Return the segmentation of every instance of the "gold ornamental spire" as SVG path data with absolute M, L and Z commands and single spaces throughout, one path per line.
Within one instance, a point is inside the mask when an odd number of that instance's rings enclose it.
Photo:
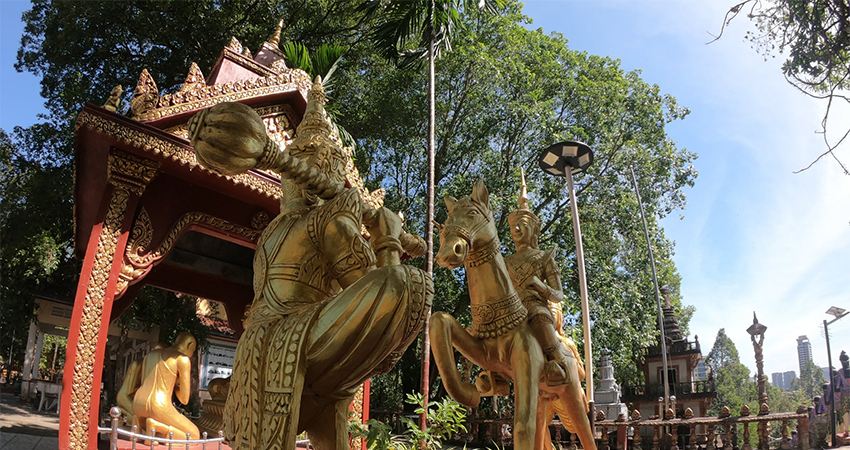
M 524 170 L 521 166 L 521 184 L 519 200 L 519 209 L 527 211 L 530 210 L 529 206 L 529 202 L 527 190 L 527 186 L 524 174 Z
M 295 141 L 308 140 L 315 137 L 321 137 L 329 140 L 333 128 L 326 114 L 324 107 L 326 99 L 325 90 L 322 81 L 321 76 L 317 76 L 312 88 L 308 94 L 308 99 L 306 109 L 302 120 L 297 129 L 296 137 Z
M 281 19 L 275 31 L 268 41 L 269 45 L 275 48 L 278 48 L 280 41 L 283 24 L 283 19 Z

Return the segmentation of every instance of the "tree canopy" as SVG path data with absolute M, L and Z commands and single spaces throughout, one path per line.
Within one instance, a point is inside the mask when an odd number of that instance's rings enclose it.
M 531 29 L 519 2 L 506 2 L 498 15 L 460 11 L 451 48 L 437 63 L 435 180 L 437 195 L 468 195 L 479 176 L 488 184 L 505 252 L 513 252 L 506 215 L 517 207 L 520 166 L 528 173 L 531 202 L 542 223 L 541 248 L 556 246 L 564 284 L 568 330 L 581 342 L 575 247 L 564 180 L 543 176 L 536 163 L 539 150 L 564 138 L 587 142 L 595 151 L 595 164 L 575 179 L 585 244 L 594 349 L 612 356 L 621 382 L 638 381 L 637 356 L 657 339 L 655 299 L 644 235 L 628 169 L 634 165 L 647 214 L 660 283 L 668 286 L 681 320 L 690 317 L 678 294 L 679 277 L 672 259 L 673 243 L 666 238 L 657 220 L 685 206 L 684 190 L 695 182 L 694 155 L 670 139 L 665 126 L 689 114 L 673 97 L 641 79 L 639 71 L 625 71 L 618 60 L 571 49 L 565 36 Z M 281 41 L 301 42 L 310 50 L 326 44 L 350 46 L 335 75 L 334 98 L 343 125 L 357 142 L 355 161 L 369 188 L 386 187 L 386 206 L 405 213 L 408 231 L 424 235 L 426 171 L 427 75 L 420 70 L 402 70 L 389 63 L 367 39 L 372 23 L 359 8 L 363 0 L 231 1 L 36 2 L 24 18 L 27 23 L 17 67 L 43 76 L 42 91 L 50 113 L 43 124 L 16 131 L 0 143 L 8 154 L 2 161 L 18 161 L 45 179 L 58 176 L 60 184 L 43 193 L 38 189 L 15 201 L 27 207 L 45 202 L 58 217 L 51 228 L 37 222 L 25 232 L 28 240 L 44 234 L 67 250 L 58 254 L 79 272 L 71 256 L 72 121 L 85 101 L 102 102 L 116 83 L 132 87 L 142 69 L 147 68 L 163 91 L 173 91 L 183 81 L 191 60 L 208 69 L 232 35 L 249 47 L 259 48 L 282 17 L 285 21 Z M 463 271 L 436 270 L 434 310 L 445 310 L 469 323 L 469 302 Z M 381 379 L 386 393 L 418 391 L 419 362 L 414 345 L 392 373 Z M 26 248 L 26 240 L 12 240 L 7 248 L 4 238 L 3 263 Z M 3 185 L 3 234 L 13 226 L 6 219 L 7 185 Z M 70 269 L 60 284 L 72 293 L 76 274 Z M 441 222 L 447 213 L 440 203 L 435 214 Z M 35 289 L 35 281 L 19 289 L 21 293 Z M 28 261 L 25 271 L 42 266 Z M 44 280 L 43 271 L 33 276 Z
M 785 55 L 782 71 L 788 82 L 812 98 L 827 99 L 827 108 L 821 123 L 821 131 L 827 150 L 808 166 L 803 171 L 828 154 L 839 164 L 845 174 L 850 175 L 847 168 L 834 153 L 835 149 L 844 142 L 850 132 L 850 127 L 845 127 L 835 136 L 827 136 L 830 111 L 836 103 L 850 103 L 846 92 L 850 85 L 850 7 L 845 0 L 776 0 L 768 2 L 757 0 L 744 0 L 730 8 L 724 19 L 721 35 L 726 26 L 743 12 L 755 24 L 756 32 L 747 31 L 745 36 L 765 58 Z

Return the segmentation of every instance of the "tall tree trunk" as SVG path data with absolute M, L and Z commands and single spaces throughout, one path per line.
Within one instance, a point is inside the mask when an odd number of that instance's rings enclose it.
M 428 146 L 427 203 L 425 228 L 427 249 L 425 257 L 425 271 L 432 277 L 434 266 L 433 227 L 432 223 L 435 213 L 435 184 L 434 180 L 435 174 L 435 55 L 434 20 L 435 0 L 429 0 L 429 33 L 428 59 L 429 63 L 429 89 Z M 427 311 L 423 330 L 422 349 L 422 373 L 420 391 L 425 400 L 425 410 L 420 417 L 420 427 L 423 431 L 427 426 L 427 407 L 429 396 L 430 372 L 430 344 L 429 327 L 431 311 L 429 306 Z

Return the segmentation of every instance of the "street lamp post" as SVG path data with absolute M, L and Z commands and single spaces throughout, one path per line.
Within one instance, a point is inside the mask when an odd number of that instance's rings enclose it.
M 832 447 L 837 447 L 837 435 L 835 409 L 835 385 L 832 365 L 830 343 L 829 338 L 828 325 L 832 324 L 850 313 L 844 309 L 833 306 L 828 309 L 826 313 L 834 316 L 835 318 L 830 321 L 825 320 L 823 321 L 828 357 L 828 368 L 830 388 L 830 421 L 832 440 Z
M 590 405 L 589 417 L 592 424 L 595 418 L 593 384 L 593 370 L 592 349 L 589 316 L 589 307 L 583 247 L 579 217 L 572 175 L 583 171 L 593 163 L 593 153 L 589 146 L 583 143 L 575 141 L 564 141 L 552 145 L 542 151 L 539 160 L 540 167 L 547 173 L 554 176 L 562 176 L 567 178 L 569 198 L 576 245 L 577 267 L 580 289 L 586 365 L 586 396 Z
M 633 184 L 638 203 L 646 238 L 652 276 L 655 292 L 657 307 L 657 317 L 660 334 L 660 345 L 662 357 L 662 364 L 663 370 L 662 381 L 664 389 L 664 400 L 663 409 L 660 415 L 663 416 L 666 412 L 668 408 L 668 402 L 670 398 L 669 385 L 669 374 L 668 359 L 666 343 L 666 336 L 663 318 L 662 306 L 660 298 L 660 292 L 650 237 L 638 185 L 633 166 L 630 166 Z

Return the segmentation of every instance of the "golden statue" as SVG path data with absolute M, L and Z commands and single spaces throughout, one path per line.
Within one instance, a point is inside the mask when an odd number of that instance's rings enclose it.
M 103 108 L 116 113 L 120 105 L 120 101 L 123 90 L 121 85 L 117 85 L 110 91 L 110 96 L 106 102 L 103 106 Z
M 355 189 L 344 189 L 347 155 L 330 136 L 332 129 L 324 111 L 325 94 L 319 78 L 308 95 L 307 108 L 294 140 L 283 152 L 267 135 L 262 120 L 252 108 L 238 103 L 222 103 L 193 117 L 188 125 L 199 162 L 220 173 L 233 174 L 256 168 L 275 170 L 281 174 L 283 197 L 280 215 L 271 222 L 259 239 L 254 260 L 254 300 L 237 348 L 224 417 L 226 438 L 233 449 L 295 449 L 296 434 L 306 430 L 314 448 L 320 450 L 349 449 L 348 407 L 360 385 L 371 376 L 388 371 L 417 336 L 433 296 L 433 284 L 421 269 L 399 264 L 402 254 L 422 250 L 421 239 L 404 234 L 400 217 L 386 209 L 369 209 Z M 372 239 L 368 243 L 360 233 L 364 224 Z
M 524 172 L 521 168 L 521 185 L 518 210 L 512 213 L 508 217 L 512 239 L 516 247 L 516 253 L 505 258 L 508 271 L 515 288 L 528 312 L 528 321 L 535 337 L 540 344 L 547 361 L 544 365 L 544 378 L 550 386 L 564 385 L 567 366 L 564 352 L 569 352 L 577 366 L 579 380 L 585 378 L 585 369 L 577 348 L 573 340 L 565 336 L 563 328 L 563 294 L 559 268 L 554 258 L 555 248 L 545 251 L 538 248 L 540 229 L 540 220 L 530 209 Z M 545 399 L 545 424 L 549 424 L 557 413 L 561 418 L 564 426 L 571 434 L 574 430 L 562 403 L 547 395 Z M 554 448 L 548 433 L 545 437 L 545 449 L 550 450 Z
M 125 374 L 123 382 L 116 395 L 116 403 L 124 418 L 124 423 L 129 426 L 136 425 L 139 431 L 143 431 L 143 424 L 140 424 L 135 414 L 133 405 L 135 394 L 142 383 L 142 368 L 143 358 L 131 362 Z M 164 343 L 158 342 L 153 346 L 151 350 L 157 350 L 165 347 Z
M 542 347 L 544 355 L 547 359 L 544 368 L 545 381 L 553 387 L 565 383 L 566 362 L 563 354 L 558 329 L 562 328 L 562 323 L 558 323 L 557 330 L 552 308 L 560 308 L 563 297 L 559 270 L 554 259 L 554 248 L 544 252 L 538 248 L 540 222 L 538 218 L 529 208 L 524 172 L 521 172 L 522 182 L 518 210 L 510 214 L 508 218 L 512 238 L 516 246 L 516 253 L 507 257 L 505 261 L 511 279 L 528 313 L 528 320 L 534 336 Z
M 515 421 L 513 434 L 515 449 L 520 450 L 543 449 L 547 440 L 546 405 L 550 399 L 556 399 L 563 408 L 562 419 L 569 421 L 585 449 L 597 450 L 588 416 L 588 404 L 581 385 L 580 360 L 574 351 L 563 351 L 564 383 L 556 386 L 549 385 L 544 376 L 546 357 L 532 327 L 528 321 L 528 314 L 511 279 L 502 254 L 486 186 L 480 179 L 475 183 L 472 195 L 458 200 L 450 196 L 445 197 L 448 215 L 445 225 L 440 225 L 440 247 L 435 260 L 443 267 L 454 268 L 464 265 L 467 274 L 473 322 L 469 332 L 452 316 L 444 312 L 433 313 L 430 325 L 433 353 L 446 390 L 455 399 L 466 406 L 477 407 L 481 394 L 474 384 L 463 383 L 456 366 L 454 349 L 487 371 L 503 374 L 514 382 Z
M 191 439 L 198 439 L 200 435 L 197 426 L 175 408 L 172 403 L 172 394 L 176 394 L 178 401 L 184 405 L 188 403 L 191 391 L 191 357 L 195 352 L 197 344 L 195 339 L 191 334 L 184 332 L 179 335 L 171 347 L 152 350 L 143 360 L 141 370 L 143 382 L 134 395 L 133 410 L 137 421 L 143 424 L 145 434 L 155 429 L 158 435 L 168 437 L 169 432 L 174 432 L 175 438 L 184 439 L 188 433 Z

